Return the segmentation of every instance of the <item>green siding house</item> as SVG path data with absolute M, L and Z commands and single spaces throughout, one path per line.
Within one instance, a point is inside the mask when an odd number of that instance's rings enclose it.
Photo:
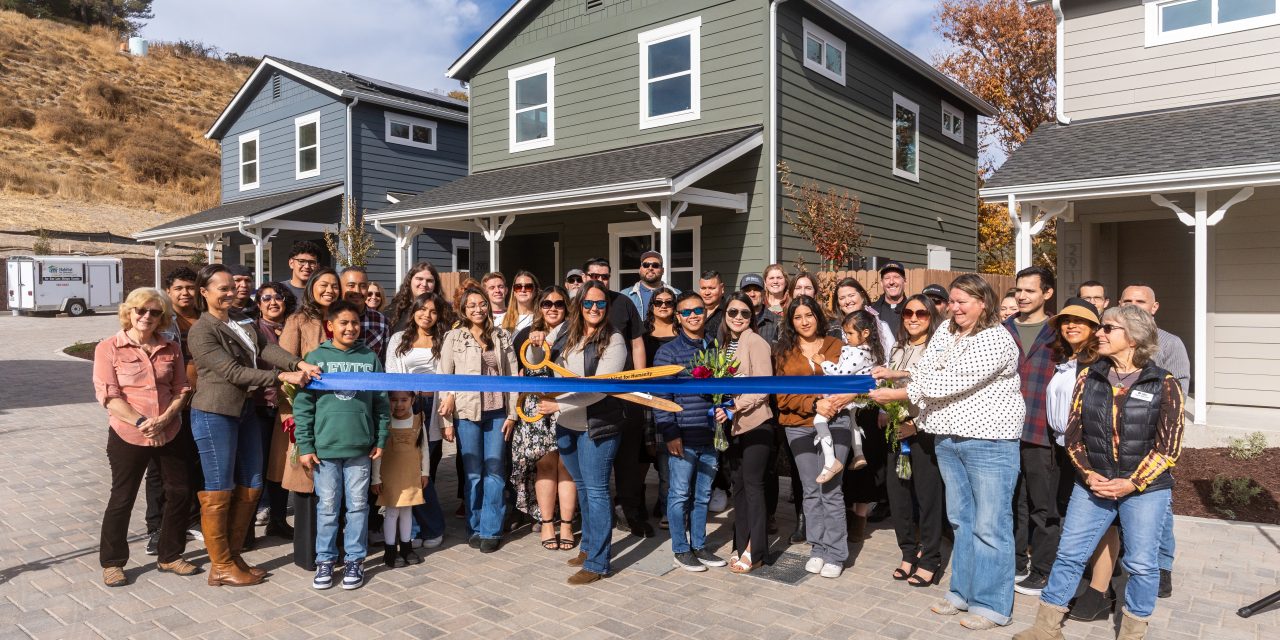
M 386 208 L 371 216 L 387 228 L 476 230 L 473 261 L 493 269 L 529 268 L 545 282 L 559 282 L 565 271 L 596 255 L 611 258 L 616 289 L 635 282 L 640 253 L 653 248 L 664 254 L 670 284 L 692 289 L 701 270 L 717 269 L 730 283 L 773 262 L 789 262 L 802 253 L 815 265 L 812 249 L 786 222 L 780 209 L 791 206 L 778 187 L 776 164 L 786 161 L 795 176 L 858 195 L 869 243 L 865 256 L 893 257 L 912 265 L 972 270 L 976 265 L 977 117 L 992 114 L 992 107 L 832 2 L 821 0 L 519 0 L 449 68 L 446 75 L 470 85 L 469 175 Z

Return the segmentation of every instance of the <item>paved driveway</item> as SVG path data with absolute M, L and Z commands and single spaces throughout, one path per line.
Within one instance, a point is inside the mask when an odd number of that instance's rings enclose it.
M 267 546 L 246 555 L 274 572 L 266 584 L 250 589 L 208 588 L 203 577 L 185 578 L 155 572 L 152 559 L 142 554 L 142 511 L 135 509 L 133 557 L 127 570 L 135 584 L 111 591 L 101 586 L 97 555 L 100 516 L 108 492 L 104 411 L 93 403 L 89 364 L 55 354 L 62 346 L 111 334 L 116 318 L 16 318 L 0 317 L 0 465 L 0 638 L 146 637 L 275 638 L 336 637 L 565 638 L 899 638 L 1009 637 L 1033 618 L 1034 599 L 1018 595 L 1012 627 L 978 634 L 926 612 L 943 588 L 914 589 L 888 579 L 898 556 L 891 529 L 878 529 L 855 556 L 855 564 L 838 581 L 809 577 L 794 586 L 717 569 L 703 574 L 668 571 L 669 546 L 663 537 L 642 542 L 619 533 L 615 540 L 615 576 L 587 587 L 566 587 L 568 553 L 546 552 L 526 530 L 496 553 L 483 556 L 460 543 L 461 522 L 451 518 L 447 545 L 428 554 L 424 565 L 391 571 L 371 570 L 369 583 L 360 591 L 311 591 L 308 574 L 290 564 L 287 546 Z M 1235 609 L 1279 588 L 1280 528 L 1177 519 L 1179 553 L 1173 598 L 1160 601 L 1152 626 L 1152 638 L 1280 638 L 1280 610 L 1241 620 Z M 1113 623 L 1070 624 L 1070 638 L 1114 638 Z M 730 514 L 719 514 L 712 523 L 711 541 L 727 552 Z M 453 511 L 453 464 L 441 464 L 446 512 Z M 192 543 L 187 556 L 201 564 L 207 560 L 199 543 Z

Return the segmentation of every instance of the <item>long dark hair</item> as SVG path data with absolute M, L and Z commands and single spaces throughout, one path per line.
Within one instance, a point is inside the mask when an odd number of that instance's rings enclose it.
M 207 288 L 212 277 L 217 274 L 231 271 L 223 264 L 214 263 L 202 267 L 198 273 L 196 279 L 197 293 L 196 297 L 196 309 L 202 313 L 208 311 L 208 305 L 204 296 L 199 290 Z
M 415 342 L 423 332 L 414 319 L 417 312 L 429 305 L 434 306 L 437 317 L 433 325 L 426 331 L 426 335 L 432 339 L 432 345 L 431 350 L 434 357 L 439 358 L 444 335 L 451 322 L 448 306 L 443 297 L 434 292 L 429 292 L 416 297 L 409 313 L 410 323 L 401 333 L 401 340 L 396 351 L 396 355 L 403 356 L 411 351 Z
M 337 273 L 332 267 L 318 267 L 308 280 L 303 290 L 303 302 L 299 311 L 305 318 L 325 322 L 325 312 L 315 299 L 313 289 L 319 278 L 325 275 L 331 275 L 341 283 Z
M 843 318 L 846 314 L 840 309 L 839 300 L 839 289 L 847 287 L 851 287 L 855 289 L 862 300 L 864 309 L 871 301 L 866 290 L 858 280 L 850 277 L 847 277 L 840 280 L 835 286 L 830 304 L 831 308 L 830 310 L 833 318 Z
M 881 364 L 887 361 L 886 354 L 879 330 L 879 321 L 877 317 L 865 309 L 846 314 L 841 321 L 841 327 L 846 330 L 850 328 L 857 332 L 866 332 L 865 346 L 870 350 L 874 362 Z
M 754 307 L 749 297 L 740 291 L 727 295 L 722 302 L 722 306 L 727 314 L 729 302 L 737 301 L 746 305 L 749 311 L 748 328 L 753 331 L 757 328 L 757 317 L 754 311 Z M 717 337 L 718 343 L 721 347 L 728 345 L 731 338 L 731 331 L 728 326 L 727 317 L 721 323 L 719 328 Z
M 462 294 L 458 311 L 459 319 L 459 326 L 469 331 L 474 325 L 471 321 L 465 309 L 467 299 L 473 295 L 481 297 L 486 307 L 490 307 L 490 312 L 485 313 L 484 319 L 479 326 L 483 330 L 479 339 L 485 351 L 493 349 L 494 345 L 492 334 L 494 328 L 492 318 L 491 305 L 485 293 L 479 289 L 473 288 L 468 288 Z
M 674 301 L 677 295 L 674 290 L 669 287 L 663 286 L 653 292 L 649 299 L 643 323 L 644 334 L 649 334 L 653 332 L 655 322 L 654 319 L 655 299 L 661 294 L 668 294 L 672 296 L 673 304 L 673 314 L 674 314 Z M 673 324 L 678 324 L 674 315 L 672 319 Z
M 414 276 L 423 271 L 428 271 L 435 280 L 434 292 L 440 292 L 441 282 L 438 270 L 429 261 L 422 261 L 410 268 L 395 295 L 387 307 L 391 314 L 391 319 L 397 325 L 406 313 L 412 313 L 411 308 L 416 304 L 415 297 L 412 291 L 412 280 Z
M 566 342 L 565 352 L 572 350 L 580 344 L 585 352 L 586 347 L 592 345 L 596 346 L 598 355 L 602 355 L 609 342 L 613 330 L 609 322 L 608 310 L 606 305 L 604 318 L 602 323 L 590 338 L 586 338 L 586 321 L 582 303 L 585 299 L 587 293 L 592 290 L 600 290 L 605 297 L 605 302 L 609 303 L 609 289 L 602 283 L 595 280 L 586 280 L 574 301 L 569 316 L 569 327 Z
M 561 296 L 565 305 L 565 312 L 562 324 L 568 321 L 571 312 L 570 307 L 573 301 L 566 289 L 559 285 L 551 285 L 541 290 L 535 301 L 535 315 L 532 324 L 533 330 L 542 331 L 548 331 L 551 329 L 547 325 L 540 308 L 542 302 L 550 295 L 555 294 Z
M 1061 327 L 1063 316 L 1059 315 L 1052 320 L 1052 324 L 1055 334 L 1054 339 L 1050 346 L 1053 360 L 1056 364 L 1068 361 L 1075 352 L 1073 348 L 1062 335 Z M 1091 364 L 1097 360 L 1099 355 L 1098 351 L 1099 343 L 1096 332 L 1097 324 L 1082 318 L 1076 317 L 1091 328 L 1087 340 L 1081 348 L 1077 357 L 1078 364 Z
M 812 296 L 802 295 L 793 298 L 786 308 L 778 337 L 773 347 L 773 355 L 775 362 L 775 370 L 780 369 L 780 365 L 797 346 L 799 337 L 794 328 L 794 316 L 798 308 L 802 306 L 809 308 L 815 317 L 817 337 L 822 337 L 827 323 L 820 304 Z
M 291 315 L 297 308 L 298 303 L 297 299 L 289 288 L 278 282 L 265 282 L 259 287 L 255 293 L 255 300 L 259 300 L 264 292 L 269 290 L 280 296 L 284 305 L 283 317 L 286 318 Z
M 926 342 L 931 339 L 942 319 L 931 299 L 926 294 L 915 294 L 905 299 L 902 304 L 902 310 L 905 311 L 907 304 L 913 301 L 919 302 L 929 314 L 929 318 L 926 336 Z M 899 326 L 895 328 L 895 337 L 897 345 L 906 345 L 911 342 L 911 338 L 905 326 L 905 318 L 900 315 Z

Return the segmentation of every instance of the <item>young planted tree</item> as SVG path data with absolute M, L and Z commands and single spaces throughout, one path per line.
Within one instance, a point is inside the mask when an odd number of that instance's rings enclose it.
M 1041 124 L 1054 119 L 1055 83 L 1056 25 L 1051 7 L 1047 3 L 1030 8 L 1024 0 L 941 0 L 936 29 L 952 46 L 952 52 L 937 63 L 937 67 L 996 108 L 996 115 L 985 124 L 979 138 L 981 145 L 996 144 L 1002 157 L 1007 157 Z M 978 215 L 979 271 L 1012 274 L 1014 268 L 1013 231 L 1004 202 L 981 202 Z M 1034 241 L 1033 254 L 1037 263 L 1056 267 L 1056 221 L 1051 221 Z M 980 182 L 995 169 L 989 157 L 980 169 Z
M 791 171 L 786 161 L 778 164 L 780 182 L 786 195 L 792 202 L 792 209 L 783 209 L 785 220 L 813 245 L 816 253 L 822 258 L 821 272 L 832 272 L 844 268 L 852 257 L 858 254 L 867 242 L 859 218 L 860 204 L 858 199 L 846 190 L 841 192 L 832 187 L 823 188 L 814 180 L 803 180 L 798 186 L 793 180 Z M 822 297 L 829 297 L 834 286 L 831 275 L 819 276 Z
M 325 233 L 324 238 L 327 247 L 339 267 L 367 266 L 368 262 L 377 252 L 373 236 L 367 231 L 363 222 L 363 215 L 359 212 L 355 199 L 344 196 L 342 204 L 342 212 L 338 231 Z

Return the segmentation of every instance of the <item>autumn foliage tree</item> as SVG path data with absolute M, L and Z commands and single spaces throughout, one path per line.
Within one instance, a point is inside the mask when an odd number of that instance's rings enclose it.
M 1056 25 L 1054 15 L 1047 3 L 1030 8 L 1024 0 L 941 0 L 936 28 L 945 40 L 952 45 L 952 51 L 937 64 L 938 68 L 995 107 L 996 113 L 986 124 L 979 138 L 983 145 L 994 144 L 1005 158 L 1021 145 L 1038 125 L 1054 119 L 1055 85 Z M 1003 202 L 981 202 L 978 215 L 979 269 L 985 272 L 1012 274 L 1014 268 L 1013 227 Z M 1052 220 L 1034 240 L 1033 254 L 1037 263 L 1052 267 L 1056 264 L 1056 226 Z M 980 169 L 980 182 L 995 169 L 989 158 Z
M 839 270 L 867 244 L 859 218 L 860 204 L 857 198 L 846 190 L 842 192 L 832 187 L 822 188 L 816 181 L 804 180 L 799 184 L 794 183 L 792 172 L 785 161 L 778 164 L 780 183 L 785 194 L 792 201 L 792 208 L 783 210 L 786 222 L 811 243 L 823 261 L 820 270 L 825 273 Z M 819 287 L 826 298 L 834 287 L 828 275 L 819 275 Z

